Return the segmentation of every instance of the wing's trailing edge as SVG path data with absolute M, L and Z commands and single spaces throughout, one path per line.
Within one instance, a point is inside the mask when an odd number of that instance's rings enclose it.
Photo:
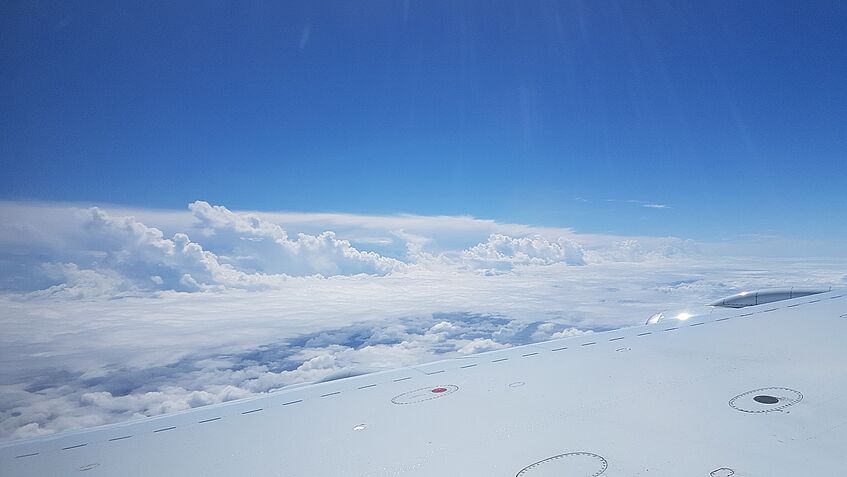
M 251 399 L 200 408 L 178 414 L 0 445 L 0 476 L 84 475 L 89 476 L 434 476 L 643 476 L 761 477 L 845 474 L 847 431 L 847 346 L 847 298 L 840 290 L 739 309 L 718 309 L 705 318 L 616 330 L 301 387 Z

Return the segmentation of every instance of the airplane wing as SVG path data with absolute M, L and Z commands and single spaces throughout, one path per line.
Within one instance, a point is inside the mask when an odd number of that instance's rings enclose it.
M 847 475 L 847 295 L 834 291 L 740 308 L 714 308 L 710 313 L 642 326 L 553 341 L 296 388 L 257 397 L 129 423 L 6 444 L 0 448 L 0 476 L 397 476 L 612 477 L 625 476 L 754 477 Z

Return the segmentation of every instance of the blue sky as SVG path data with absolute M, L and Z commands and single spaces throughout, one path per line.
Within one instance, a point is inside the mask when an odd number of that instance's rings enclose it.
M 712 2 L 219 2 L 11 2 L 0 5 L 0 166 L 0 199 L 124 204 L 141 207 L 179 208 L 199 198 L 234 209 L 471 215 L 505 221 L 572 227 L 580 231 L 682 236 L 711 239 L 754 233 L 813 238 L 845 237 L 847 196 L 847 6 L 841 2 L 716 1 Z

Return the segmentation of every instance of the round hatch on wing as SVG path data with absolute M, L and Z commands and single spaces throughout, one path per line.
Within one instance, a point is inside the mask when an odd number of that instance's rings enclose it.
M 799 392 L 788 388 L 778 387 L 770 387 L 749 391 L 734 397 L 729 401 L 729 405 L 736 410 L 749 413 L 764 413 L 783 410 L 788 407 L 798 403 L 803 399 L 803 395 Z
M 418 403 L 440 398 L 451 394 L 458 390 L 458 386 L 452 385 L 439 385 L 437 386 L 428 387 L 418 389 L 401 394 L 391 399 L 392 403 L 401 405 Z
M 599 455 L 587 452 L 571 452 L 557 455 L 534 463 L 519 471 L 515 477 L 596 477 L 604 473 L 608 467 L 606 459 Z

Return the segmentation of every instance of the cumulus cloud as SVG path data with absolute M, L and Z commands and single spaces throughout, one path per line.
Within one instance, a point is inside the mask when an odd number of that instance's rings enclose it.
M 214 206 L 202 201 L 190 203 L 189 208 L 207 237 L 214 237 L 233 262 L 247 268 L 267 272 L 291 275 L 348 275 L 362 273 L 383 275 L 401 267 L 401 262 L 372 252 L 357 250 L 349 241 L 338 239 L 334 231 L 324 231 L 315 235 L 300 233 L 293 240 L 281 226 L 252 214 L 236 214 L 221 206 Z
M 486 242 L 477 244 L 462 253 L 462 258 L 474 263 L 497 268 L 518 265 L 547 265 L 555 263 L 564 263 L 570 265 L 585 265 L 584 253 L 580 244 L 566 238 L 560 237 L 554 241 L 538 235 L 519 237 L 512 237 L 501 234 L 491 234 Z
M 113 270 L 98 271 L 94 270 L 81 270 L 75 263 L 44 263 L 40 267 L 46 276 L 59 283 L 42 290 L 33 291 L 29 296 L 34 297 L 49 297 L 63 299 L 83 299 L 104 296 L 117 297 L 137 290 L 134 284 Z
M 198 201 L 182 212 L 0 203 L 0 362 L 0 439 L 21 438 L 166 413 L 240 398 L 301 383 L 460 356 L 534 342 L 639 324 L 656 311 L 705 303 L 743 288 L 785 285 L 827 285 L 844 281 L 845 257 L 817 261 L 789 256 L 798 247 L 781 246 L 778 259 L 728 255 L 726 247 L 669 237 L 626 237 L 578 234 L 569 229 L 533 227 L 462 217 L 379 216 L 242 212 Z
M 544 341 L 579 336 L 593 332 L 590 329 L 586 330 L 573 327 L 565 327 L 550 322 L 540 323 L 532 335 L 532 341 Z
M 230 264 L 222 263 L 217 256 L 189 238 L 185 233 L 176 233 L 169 239 L 157 228 L 147 226 L 132 217 L 112 217 L 98 208 L 90 208 L 90 218 L 85 224 L 94 236 L 101 239 L 100 255 L 91 265 L 116 271 L 138 283 L 157 285 L 166 289 L 189 291 L 207 289 L 216 285 L 252 289 L 268 286 L 270 277 L 260 274 L 248 274 L 238 270 Z
M 506 348 L 509 346 L 497 342 L 489 338 L 478 338 L 464 345 L 457 350 L 460 354 L 466 354 L 464 355 L 472 354 Z
M 228 288 L 255 290 L 277 287 L 289 277 L 316 275 L 330 276 L 364 274 L 383 275 L 402 268 L 403 262 L 353 247 L 349 241 L 338 238 L 332 230 L 313 235 L 301 233 L 292 239 L 281 226 L 250 214 L 236 214 L 221 206 L 212 206 L 205 202 L 194 202 L 188 206 L 196 222 L 184 226 L 211 245 L 211 250 L 180 230 L 168 237 L 161 229 L 143 223 L 135 217 L 113 215 L 100 208 L 67 209 L 62 230 L 53 230 L 38 217 L 12 217 L 17 234 L 0 234 L 0 262 L 9 261 L 6 273 L 0 272 L 0 288 L 35 291 L 34 296 L 50 295 L 83 298 L 129 294 L 155 290 L 199 291 Z
M 7 266 L 0 274 L 0 289 L 36 292 L 34 296 L 52 295 L 88 299 L 98 296 L 119 296 L 166 290 L 193 292 L 236 288 L 250 290 L 278 288 L 290 277 L 371 275 L 380 276 L 403 272 L 409 267 L 420 269 L 451 267 L 505 271 L 517 266 L 583 265 L 590 261 L 641 261 L 664 257 L 680 249 L 673 239 L 610 240 L 593 236 L 576 237 L 569 229 L 532 228 L 465 218 L 430 218 L 432 230 L 425 230 L 426 222 L 420 217 L 375 218 L 373 224 L 351 226 L 351 216 L 327 216 L 330 222 L 341 226 L 351 239 L 341 238 L 334 230 L 289 233 L 278 220 L 291 220 L 296 227 L 317 230 L 316 225 L 300 216 L 234 212 L 225 207 L 198 200 L 188 205 L 188 216 L 140 211 L 133 215 L 122 215 L 128 211 L 108 211 L 99 207 L 66 209 L 63 215 L 46 206 L 12 208 L 7 204 L 0 209 L 17 233 L 0 233 L 0 262 Z M 164 222 L 170 233 L 141 220 L 136 215 Z M 360 247 L 385 247 L 390 256 Z

